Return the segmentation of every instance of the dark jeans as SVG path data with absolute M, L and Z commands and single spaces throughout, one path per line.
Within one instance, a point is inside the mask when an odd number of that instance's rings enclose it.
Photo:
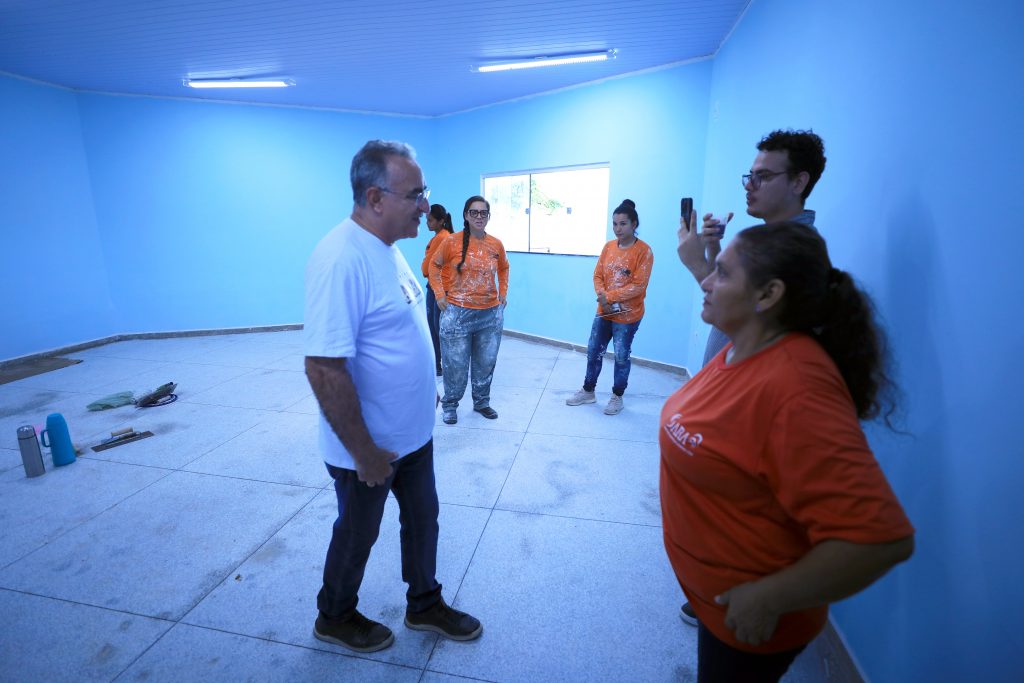
M 702 623 L 698 621 L 698 683 L 776 683 L 786 672 L 793 661 L 806 646 L 783 652 L 770 654 L 760 654 L 750 653 L 736 649 L 715 637 Z
M 430 608 L 441 598 L 441 586 L 435 579 L 439 508 L 433 468 L 433 444 L 431 440 L 421 448 L 393 463 L 393 471 L 384 485 L 371 487 L 359 481 L 355 471 L 327 465 L 328 472 L 334 480 L 338 503 L 338 514 L 325 561 L 323 584 L 317 598 L 318 609 L 324 617 L 333 620 L 343 620 L 351 616 L 358 602 L 358 593 L 371 549 L 377 539 L 388 491 L 393 492 L 400 508 L 400 531 L 403 580 L 408 584 L 407 601 L 410 611 L 417 612 Z
M 426 286 L 426 310 L 428 325 L 430 332 L 434 350 L 435 364 L 435 370 L 439 375 L 442 368 L 439 332 L 439 319 L 441 311 L 437 304 L 435 295 L 428 282 Z
M 586 372 L 583 387 L 584 391 L 593 392 L 602 368 L 604 354 L 610 341 L 614 341 L 615 357 L 612 393 L 622 396 L 627 386 L 631 363 L 630 358 L 632 341 L 641 321 L 625 324 L 612 322 L 605 318 L 595 316 L 588 344 Z

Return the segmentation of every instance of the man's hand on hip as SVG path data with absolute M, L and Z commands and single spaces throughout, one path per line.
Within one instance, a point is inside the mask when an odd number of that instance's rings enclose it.
M 370 486 L 383 485 L 392 472 L 393 467 L 391 463 L 399 457 L 396 453 L 373 446 L 371 450 L 360 455 L 356 462 L 357 478 Z

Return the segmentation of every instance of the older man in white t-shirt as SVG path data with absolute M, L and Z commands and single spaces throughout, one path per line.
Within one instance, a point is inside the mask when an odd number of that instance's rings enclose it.
M 395 242 L 416 235 L 421 217 L 429 210 L 428 192 L 412 148 L 402 142 L 369 141 L 352 160 L 351 177 L 355 204 L 352 215 L 320 240 L 306 267 L 305 332 L 306 373 L 320 406 L 319 443 L 327 468 L 335 483 L 339 511 L 326 557 L 314 637 L 361 653 L 386 649 L 395 639 L 391 629 L 362 615 L 356 608 L 359 589 L 370 551 L 376 540 L 388 492 L 393 492 L 400 508 L 402 576 L 408 586 L 405 625 L 411 629 L 431 631 L 455 640 L 473 640 L 483 631 L 478 619 L 447 606 L 435 577 L 439 509 L 434 477 L 432 436 L 437 398 L 432 345 L 423 308 L 423 292 Z

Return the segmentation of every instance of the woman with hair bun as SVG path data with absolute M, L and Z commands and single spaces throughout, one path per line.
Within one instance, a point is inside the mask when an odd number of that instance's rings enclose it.
M 441 312 L 439 327 L 444 387 L 445 392 L 441 402 L 444 424 L 457 424 L 457 408 L 463 396 L 471 372 L 473 410 L 488 419 L 496 419 L 498 414 L 490 404 L 490 388 L 501 339 L 508 284 L 509 263 L 501 241 L 485 232 L 490 216 L 490 205 L 482 196 L 472 196 L 466 201 L 464 209 L 464 231 L 447 237 L 435 252 L 429 265 L 429 280 Z M 445 269 L 450 273 L 450 284 L 442 283 Z
M 424 277 L 428 279 L 426 290 L 426 307 L 428 324 L 434 349 L 436 376 L 442 376 L 442 367 L 438 328 L 440 312 L 433 289 L 429 285 L 429 264 L 436 250 L 440 247 L 444 240 L 454 232 L 452 218 L 443 205 L 433 203 L 427 216 L 427 228 L 434 234 L 426 246 L 424 258 L 421 265 L 421 270 Z M 449 269 L 442 269 L 440 276 L 443 291 L 446 291 L 451 278 Z
M 603 248 L 593 273 L 593 285 L 597 296 L 598 308 L 594 319 L 588 344 L 586 371 L 582 389 L 566 400 L 566 404 L 572 406 L 596 402 L 595 387 L 602 368 L 604 354 L 610 341 L 614 341 L 615 361 L 612 394 L 603 412 L 608 415 L 618 414 L 623 408 L 623 394 L 627 386 L 630 369 L 631 344 L 644 314 L 644 301 L 653 265 L 653 253 L 649 245 L 636 237 L 639 219 L 634 202 L 626 198 L 614 211 L 612 226 L 616 239 L 609 241 Z
M 914 531 L 869 447 L 860 422 L 882 416 L 886 423 L 893 410 L 892 387 L 884 367 L 884 340 L 875 323 L 872 304 L 847 273 L 832 267 L 824 240 L 815 230 L 794 221 L 747 228 L 717 257 L 714 270 L 700 283 L 705 295 L 701 318 L 724 332 L 731 342 L 665 403 L 660 420 L 660 486 L 665 550 L 686 596 L 698 618 L 698 681 L 778 681 L 796 657 L 826 624 L 829 604 L 861 591 L 914 552 Z

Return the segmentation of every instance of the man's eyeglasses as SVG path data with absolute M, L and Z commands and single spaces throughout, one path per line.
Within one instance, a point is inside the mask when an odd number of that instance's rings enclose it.
M 431 190 L 425 186 L 422 191 L 416 192 L 415 191 L 404 195 L 393 191 L 388 188 L 380 187 L 379 189 L 383 192 L 398 196 L 402 196 L 405 200 L 412 201 L 417 204 L 424 202 L 428 202 Z
M 488 219 L 490 215 L 490 211 L 485 209 L 485 210 L 468 209 L 467 214 L 470 218 L 479 218 Z
M 790 171 L 780 171 L 776 172 L 768 171 L 757 171 L 759 172 L 744 174 L 742 177 L 742 183 L 745 188 L 749 184 L 752 190 L 757 190 L 763 182 L 770 180 L 776 176 L 781 175 L 788 175 Z

